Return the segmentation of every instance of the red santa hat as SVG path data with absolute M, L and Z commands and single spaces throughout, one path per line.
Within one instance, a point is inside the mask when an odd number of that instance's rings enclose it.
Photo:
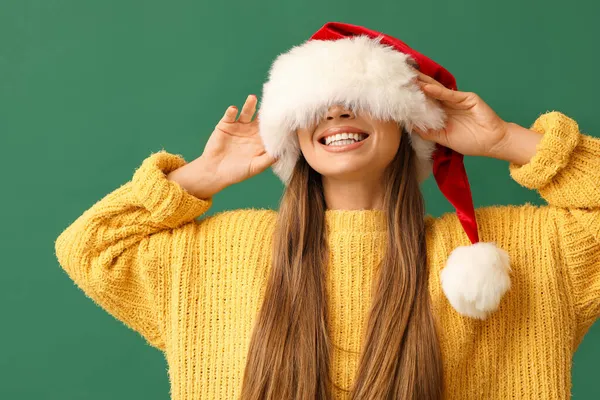
M 445 113 L 440 104 L 424 95 L 416 82 L 415 65 L 423 73 L 434 78 L 448 88 L 458 89 L 453 75 L 436 62 L 414 50 L 397 38 L 359 26 L 329 21 L 307 41 L 278 56 L 270 68 L 268 80 L 264 85 L 259 114 L 259 131 L 267 152 L 279 158 L 272 168 L 275 174 L 287 185 L 300 153 L 296 129 L 309 126 L 323 118 L 331 105 L 340 104 L 354 110 L 366 110 L 376 119 L 397 121 L 406 129 L 417 158 L 417 178 L 421 184 L 432 172 L 440 190 L 457 211 L 457 216 L 472 245 L 458 247 L 452 251 L 440 276 L 443 291 L 452 306 L 462 315 L 483 319 L 498 308 L 501 297 L 510 289 L 510 270 L 508 254 L 493 243 L 480 243 L 471 192 L 463 162 L 463 155 L 451 149 L 421 138 L 413 129 L 441 129 L 445 122 Z

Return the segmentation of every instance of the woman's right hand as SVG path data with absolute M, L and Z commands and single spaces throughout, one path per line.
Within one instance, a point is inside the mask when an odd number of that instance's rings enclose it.
M 259 133 L 258 124 L 258 118 L 252 119 L 256 110 L 257 100 L 256 96 L 249 94 L 236 121 L 237 110 L 236 106 L 230 106 L 216 126 L 205 146 L 203 153 L 200 157 L 170 174 L 169 178 L 177 181 L 193 194 L 201 198 L 208 198 L 228 186 L 243 181 L 264 171 L 276 161 L 265 149 Z

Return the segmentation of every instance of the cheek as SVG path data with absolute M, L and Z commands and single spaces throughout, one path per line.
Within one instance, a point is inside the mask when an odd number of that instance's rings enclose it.
M 394 157 L 400 145 L 400 141 L 406 139 L 401 137 L 402 131 L 396 122 L 392 121 L 378 122 L 375 127 L 377 134 L 377 151 L 381 156 L 385 155 L 392 158 Z
M 380 140 L 378 144 L 378 152 L 383 156 L 389 161 L 393 159 L 397 152 L 399 147 L 401 138 L 399 132 L 387 132 L 384 134 L 380 135 Z
M 304 132 L 300 131 L 298 135 L 298 140 L 301 153 L 310 167 L 314 170 L 321 174 L 327 175 L 330 171 L 331 167 L 329 160 L 328 154 L 318 147 L 319 145 L 312 140 L 312 132 Z
M 300 150 L 304 157 L 311 166 L 312 166 L 313 161 L 314 163 L 316 158 L 315 153 L 315 147 L 311 137 L 311 133 L 303 130 L 298 130 L 297 134 Z
M 300 145 L 301 152 L 306 161 L 310 167 L 319 172 L 322 173 L 323 165 L 327 165 L 326 164 L 323 159 L 323 157 L 319 157 L 316 152 L 314 145 L 310 142 Z
M 298 143 L 301 151 L 303 154 L 310 151 L 310 147 L 312 147 L 312 144 L 310 138 L 310 133 L 303 130 L 298 130 L 296 134 L 297 134 Z

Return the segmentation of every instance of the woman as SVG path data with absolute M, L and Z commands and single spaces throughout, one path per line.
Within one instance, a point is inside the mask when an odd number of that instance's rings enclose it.
M 569 398 L 571 357 L 585 334 L 600 313 L 600 140 L 581 133 L 573 120 L 558 112 L 543 114 L 529 129 L 504 121 L 475 94 L 451 89 L 425 73 L 400 69 L 409 79 L 403 87 L 427 117 L 441 110 L 445 116 L 444 123 L 415 123 L 419 110 L 404 115 L 405 120 L 383 119 L 372 104 L 327 98 L 327 107 L 310 108 L 310 118 L 287 116 L 279 121 L 303 121 L 289 137 L 268 136 L 287 100 L 293 113 L 301 108 L 287 98 L 274 96 L 275 68 L 265 88 L 259 119 L 254 118 L 258 98 L 249 96 L 239 114 L 234 106 L 228 108 L 212 134 L 201 156 L 188 163 L 181 156 L 161 151 L 146 158 L 132 179 L 92 206 L 57 238 L 56 251 L 60 264 L 87 295 L 167 355 L 172 399 L 227 398 L 259 399 L 394 398 L 439 399 Z M 449 280 L 469 280 L 470 276 L 448 274 L 452 251 L 475 241 L 461 229 L 466 225 L 464 215 L 449 213 L 437 218 L 425 215 L 419 184 L 424 176 L 419 139 L 462 154 L 492 157 L 510 161 L 510 174 L 519 184 L 537 190 L 549 205 L 497 206 L 477 209 L 478 235 L 498 245 L 493 279 L 472 268 L 474 293 L 455 291 Z M 279 212 L 259 209 L 232 210 L 195 220 L 210 208 L 213 196 L 224 188 L 258 174 L 271 166 L 286 185 Z M 357 28 L 340 23 L 326 28 Z M 334 65 L 336 75 L 347 62 Z M 364 41 L 382 51 L 392 50 Z M 284 55 L 280 66 L 293 59 Z

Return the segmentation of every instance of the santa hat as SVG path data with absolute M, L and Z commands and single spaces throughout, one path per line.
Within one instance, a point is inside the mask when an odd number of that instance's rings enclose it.
M 476 218 L 469 184 L 463 162 L 463 155 L 441 145 L 423 139 L 412 129 L 441 129 L 445 122 L 445 114 L 440 104 L 424 95 L 415 80 L 417 74 L 411 66 L 416 65 L 421 72 L 434 78 L 448 88 L 457 89 L 455 79 L 445 68 L 411 48 L 399 39 L 359 26 L 329 21 L 307 41 L 278 56 L 270 69 L 268 80 L 264 85 L 259 114 L 259 131 L 267 152 L 279 158 L 271 168 L 286 185 L 301 152 L 295 130 L 316 123 L 324 116 L 331 105 L 340 104 L 351 109 L 366 110 L 376 119 L 395 120 L 402 124 L 408 133 L 417 157 L 417 176 L 420 184 L 432 173 L 442 193 L 456 209 L 458 218 L 472 245 L 458 247 L 452 251 L 440 276 L 443 291 L 452 306 L 462 315 L 483 319 L 498 308 L 501 297 L 510 289 L 510 270 L 508 254 L 493 243 L 479 242 Z

